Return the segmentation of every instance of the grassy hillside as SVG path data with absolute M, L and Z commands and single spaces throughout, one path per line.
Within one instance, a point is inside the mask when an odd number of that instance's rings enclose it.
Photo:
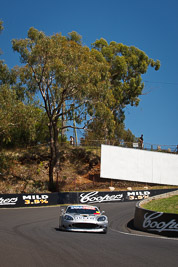
M 178 214 L 178 195 L 177 195 L 166 198 L 156 199 L 149 202 L 143 205 L 142 207 L 146 209 L 159 212 L 170 213 Z

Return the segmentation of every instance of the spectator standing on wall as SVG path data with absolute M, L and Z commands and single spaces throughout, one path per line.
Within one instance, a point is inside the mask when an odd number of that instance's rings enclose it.
M 72 136 L 70 136 L 70 145 L 74 145 L 74 137 Z
M 143 133 L 139 139 L 140 145 L 141 148 L 143 148 Z

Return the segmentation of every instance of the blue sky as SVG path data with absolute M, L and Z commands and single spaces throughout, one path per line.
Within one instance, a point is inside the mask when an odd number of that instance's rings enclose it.
M 125 111 L 126 117 L 125 124 L 127 129 L 129 128 L 135 136 L 144 135 L 144 142 L 149 144 L 168 145 L 177 145 L 178 143 L 178 70 L 177 64 L 178 60 L 178 0 L 129 0 L 125 1 L 115 0 L 69 0 L 29 0 L 2 0 L 0 6 L 0 19 L 3 20 L 5 29 L 0 36 L 0 47 L 4 54 L 0 56 L 10 68 L 19 64 L 19 59 L 18 54 L 14 53 L 12 49 L 11 42 L 12 38 L 26 38 L 29 27 L 34 27 L 48 35 L 61 32 L 63 36 L 72 31 L 75 31 L 82 35 L 83 43 L 89 47 L 96 39 L 105 38 L 108 42 L 115 41 L 129 46 L 133 45 L 142 50 L 151 58 L 161 60 L 161 67 L 159 71 L 150 68 L 147 73 L 141 77 L 145 83 L 144 95 L 140 97 L 141 101 L 137 108 L 131 107 L 127 107 Z

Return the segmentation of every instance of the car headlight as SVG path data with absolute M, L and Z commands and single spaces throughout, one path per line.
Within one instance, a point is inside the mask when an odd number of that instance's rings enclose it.
M 69 215 L 65 215 L 64 218 L 65 220 L 72 221 L 73 219 L 73 217 Z
M 96 220 L 100 222 L 102 221 L 105 221 L 107 218 L 105 216 L 101 216 Z

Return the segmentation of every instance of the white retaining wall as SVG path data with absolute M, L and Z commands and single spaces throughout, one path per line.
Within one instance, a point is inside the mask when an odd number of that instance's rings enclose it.
M 159 152 L 147 151 L 139 149 L 127 148 L 105 145 L 101 145 L 101 171 L 100 175 L 102 178 L 106 178 L 124 180 L 144 182 L 160 184 L 178 185 L 178 155 L 171 154 Z

